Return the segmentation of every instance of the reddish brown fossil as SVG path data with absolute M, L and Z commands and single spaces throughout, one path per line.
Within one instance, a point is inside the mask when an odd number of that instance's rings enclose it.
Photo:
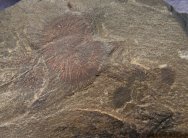
M 77 85 L 83 85 L 95 77 L 99 70 L 104 54 L 105 54 L 102 42 L 94 41 L 92 38 L 92 26 L 90 22 L 85 18 L 81 16 L 75 15 L 66 15 L 64 18 L 58 19 L 48 26 L 47 27 L 44 32 L 44 36 L 42 40 L 43 45 L 40 51 L 46 62 L 51 74 L 56 74 L 63 82 L 72 86 Z
M 44 36 L 42 42 L 45 43 L 51 42 L 56 39 L 56 40 L 62 38 L 75 36 L 79 39 L 81 39 L 81 38 L 86 40 L 87 39 L 91 40 L 92 34 L 92 28 L 91 21 L 87 18 L 84 17 L 80 15 L 73 15 L 67 14 L 69 15 L 65 15 L 62 17 L 60 17 L 56 19 L 52 22 L 45 26 L 44 30 L 43 35 Z M 75 41 L 74 38 L 69 38 L 73 41 Z

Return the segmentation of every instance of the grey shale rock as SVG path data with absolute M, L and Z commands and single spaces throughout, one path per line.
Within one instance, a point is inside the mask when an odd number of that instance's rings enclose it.
M 11 6 L 15 4 L 21 0 L 0 0 L 0 10 L 2 10 Z
M 170 11 L 174 14 L 177 19 L 181 24 L 184 30 L 188 33 L 188 1 L 186 0 L 165 0 L 166 3 Z
M 0 12 L 0 129 L 0 138 L 105 138 L 126 138 L 149 137 L 177 137 L 179 138 L 188 136 L 188 47 L 188 38 L 179 24 L 173 16 L 167 9 L 162 0 L 31 0 L 22 0 L 19 3 Z

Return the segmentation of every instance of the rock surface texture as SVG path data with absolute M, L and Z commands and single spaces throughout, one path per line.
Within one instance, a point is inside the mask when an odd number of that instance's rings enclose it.
M 165 0 L 166 3 L 169 9 L 177 18 L 180 22 L 184 30 L 186 30 L 187 34 L 188 34 L 188 1 L 186 0 Z
M 168 10 L 162 0 L 31 0 L 22 0 L 17 4 L 0 12 L 0 138 L 113 138 L 164 137 L 175 138 L 188 137 L 188 38 L 178 22 Z

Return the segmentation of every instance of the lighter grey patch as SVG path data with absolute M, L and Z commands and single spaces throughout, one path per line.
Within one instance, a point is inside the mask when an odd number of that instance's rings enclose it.
M 182 51 L 178 51 L 178 53 L 180 58 L 188 60 L 188 51 L 184 50 Z

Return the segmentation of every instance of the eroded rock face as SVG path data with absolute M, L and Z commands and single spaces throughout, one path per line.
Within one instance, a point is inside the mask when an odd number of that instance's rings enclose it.
M 175 15 L 177 19 L 181 24 L 181 25 L 186 32 L 188 33 L 188 24 L 187 26 L 188 22 L 188 1 L 183 0 L 179 1 L 165 0 L 167 1 L 165 1 L 169 9 L 169 11 L 170 11 Z
M 2 10 L 6 8 L 15 4 L 21 0 L 0 0 L 0 10 Z
M 0 133 L 3 138 L 34 138 L 38 137 L 43 138 L 50 137 L 97 137 L 102 138 L 109 137 L 128 137 L 132 138 L 137 137 L 158 137 L 162 136 L 171 137 L 187 137 L 188 104 L 187 100 L 188 84 L 188 73 L 187 46 L 188 40 L 186 35 L 174 17 L 170 14 L 162 0 L 154 1 L 144 0 L 106 0 L 102 1 L 98 0 L 45 0 L 41 1 L 35 0 L 31 1 L 22 1 L 12 7 L 0 12 L 0 71 Z

